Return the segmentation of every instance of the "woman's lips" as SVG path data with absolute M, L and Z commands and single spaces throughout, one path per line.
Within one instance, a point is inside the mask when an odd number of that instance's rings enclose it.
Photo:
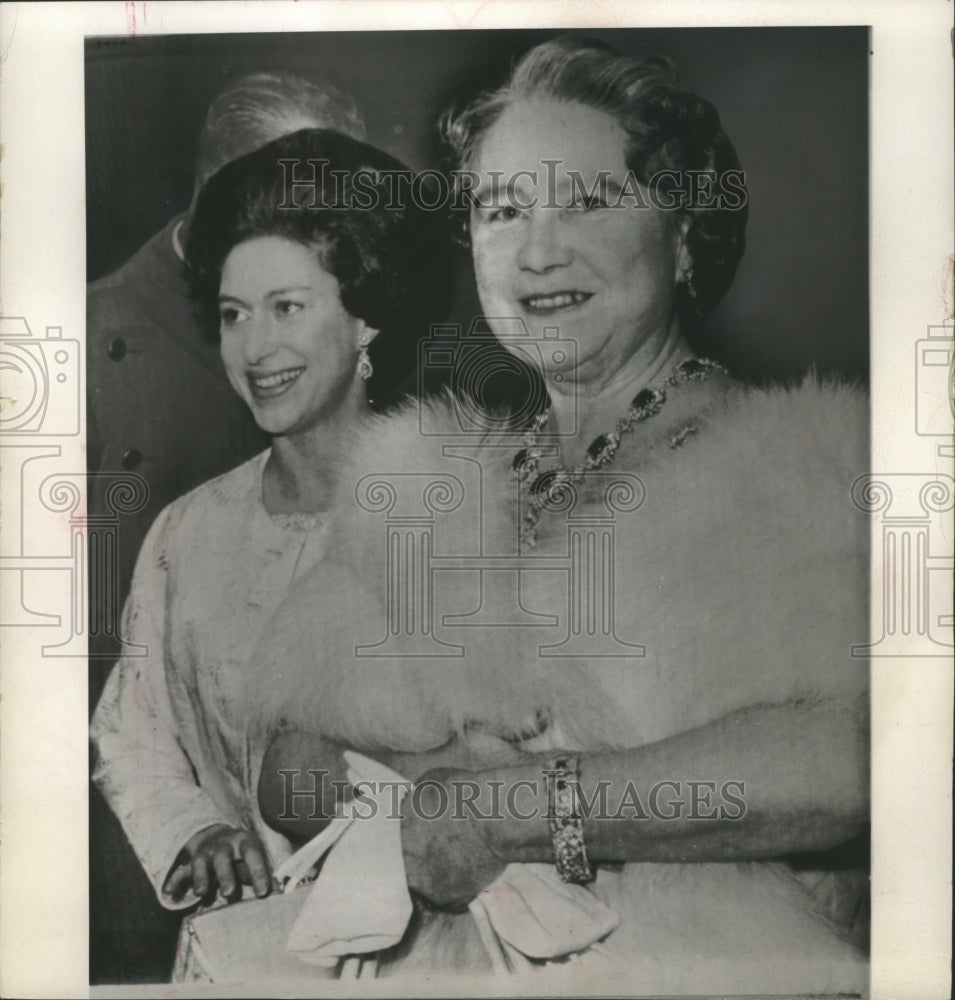
M 298 367 L 262 375 L 255 375 L 250 372 L 247 376 L 248 383 L 254 397 L 258 399 L 270 399 L 287 392 L 306 368 Z
M 592 297 L 592 293 L 573 290 L 568 290 L 542 294 L 536 294 L 523 297 L 519 300 L 526 311 L 534 315 L 543 316 L 550 315 L 580 306 Z

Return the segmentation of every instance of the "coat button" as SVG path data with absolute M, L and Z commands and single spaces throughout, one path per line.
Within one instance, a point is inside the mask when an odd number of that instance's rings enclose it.
M 125 357 L 127 349 L 126 342 L 121 338 L 115 338 L 108 344 L 107 353 L 111 360 L 119 362 Z
M 129 449 L 123 456 L 121 462 L 123 468 L 128 471 L 132 471 L 138 467 L 142 460 L 142 455 L 140 451 L 136 449 Z

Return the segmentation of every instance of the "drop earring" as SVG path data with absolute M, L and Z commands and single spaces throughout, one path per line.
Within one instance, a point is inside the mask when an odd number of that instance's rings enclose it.
M 371 378 L 373 371 L 373 366 L 367 348 L 371 340 L 370 336 L 363 334 L 359 342 L 359 351 L 357 367 L 357 373 L 362 379 L 366 381 Z
M 697 291 L 694 282 L 694 270 L 692 265 L 685 270 L 683 277 L 683 282 L 686 286 L 688 295 L 691 300 L 695 302 L 697 298 Z

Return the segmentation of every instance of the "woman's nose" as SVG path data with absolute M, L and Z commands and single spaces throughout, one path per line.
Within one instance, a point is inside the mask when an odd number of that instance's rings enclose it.
M 246 362 L 251 365 L 257 364 L 264 360 L 274 350 L 276 339 L 276 325 L 268 315 L 253 315 L 248 321 L 244 346 Z
M 571 251 L 563 231 L 559 210 L 542 207 L 532 213 L 524 229 L 524 239 L 519 250 L 518 263 L 521 268 L 537 272 L 545 272 L 557 267 L 564 266 L 570 262 Z

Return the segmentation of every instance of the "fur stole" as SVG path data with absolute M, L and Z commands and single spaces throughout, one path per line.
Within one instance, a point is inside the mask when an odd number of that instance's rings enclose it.
M 462 437 L 454 401 L 447 399 L 372 420 L 358 435 L 343 474 L 327 558 L 299 583 L 274 620 L 253 658 L 269 680 L 254 693 L 256 718 L 267 727 L 280 720 L 367 751 L 428 749 L 475 725 L 509 739 L 543 711 L 561 747 L 584 749 L 636 746 L 685 731 L 747 706 L 857 696 L 865 692 L 866 668 L 850 651 L 868 637 L 868 520 L 850 501 L 850 486 L 868 467 L 868 403 L 862 390 L 812 378 L 789 388 L 749 389 L 720 377 L 671 389 L 662 411 L 625 435 L 609 473 L 625 473 L 645 497 L 636 510 L 615 514 L 612 539 L 613 571 L 600 562 L 601 580 L 570 579 L 569 526 L 606 516 L 605 479 L 587 475 L 571 515 L 545 511 L 539 523 L 536 550 L 514 564 L 518 523 L 513 437 Z M 603 612 L 612 607 L 614 633 L 630 657 L 595 656 L 588 641 L 565 657 L 549 655 L 574 624 L 584 639 L 603 624 L 574 619 L 573 587 L 603 587 Z M 430 558 L 434 568 L 416 606 L 397 596 Z M 508 566 L 480 576 L 474 556 L 503 557 Z M 420 642 L 429 622 L 436 643 Z

